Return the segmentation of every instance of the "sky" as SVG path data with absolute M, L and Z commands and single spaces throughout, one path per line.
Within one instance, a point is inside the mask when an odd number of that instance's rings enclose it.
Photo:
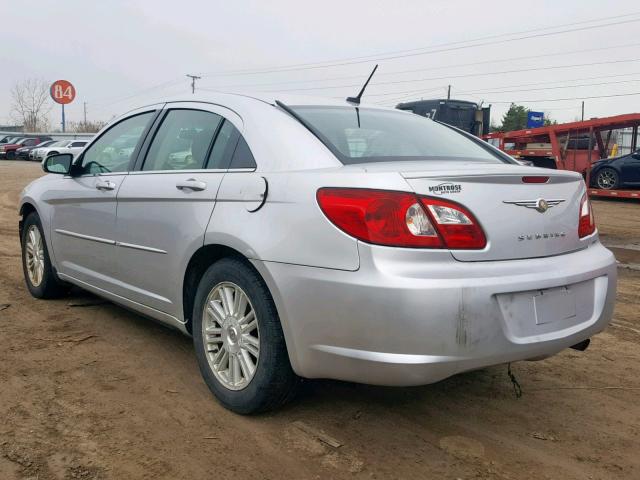
M 376 63 L 380 65 L 362 101 L 391 106 L 403 101 L 445 97 L 448 84 L 453 98 L 492 105 L 492 120 L 497 124 L 512 101 L 562 122 L 580 119 L 581 101 L 585 101 L 585 119 L 640 111 L 640 6 L 636 0 L 600 2 L 585 0 L 518 2 L 511 1 L 415 0 L 325 0 L 314 2 L 296 0 L 154 1 L 21 0 L 3 5 L 0 35 L 0 124 L 11 123 L 11 88 L 18 82 L 34 77 L 49 82 L 63 78 L 73 83 L 78 93 L 74 102 L 66 107 L 67 120 L 81 121 L 85 101 L 88 120 L 106 121 L 131 109 L 177 95 L 191 96 L 190 80 L 185 74 L 200 75 L 195 91 L 282 92 L 341 98 L 356 94 Z M 60 121 L 60 106 L 51 104 L 51 123 L 56 128 Z

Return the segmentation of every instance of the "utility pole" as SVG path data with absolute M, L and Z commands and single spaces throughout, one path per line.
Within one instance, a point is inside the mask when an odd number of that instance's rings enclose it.
M 84 124 L 86 127 L 87 121 L 87 102 L 83 102 L 84 118 Z
M 201 79 L 201 77 L 199 76 L 194 75 L 190 74 L 186 74 L 187 77 L 191 78 L 191 82 L 192 94 L 196 93 L 195 92 L 195 83 L 197 79 Z
M 451 90 L 451 85 L 448 85 L 447 96 L 447 100 L 450 100 Z
M 584 101 L 582 101 L 581 114 L 581 120 L 584 121 Z

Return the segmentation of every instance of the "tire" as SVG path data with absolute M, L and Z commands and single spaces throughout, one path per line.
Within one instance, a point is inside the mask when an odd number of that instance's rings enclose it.
M 15 151 L 10 151 L 6 153 L 6 156 L 7 160 L 14 160 L 16 158 L 16 154 Z
M 211 265 L 204 274 L 198 287 L 194 304 L 192 331 L 196 354 L 201 372 L 208 387 L 222 405 L 236 413 L 250 414 L 272 410 L 282 405 L 292 397 L 299 382 L 291 367 L 279 318 L 272 298 L 262 279 L 248 263 L 234 258 L 224 258 Z M 226 303 L 243 312 L 238 313 L 224 308 L 223 297 L 234 300 Z M 235 302 L 245 294 L 247 302 L 244 308 L 237 308 Z M 217 316 L 210 313 L 205 314 L 205 305 L 212 305 L 216 305 Z M 204 328 L 217 331 L 205 335 Z M 238 318 L 248 318 L 252 319 L 239 322 Z M 253 360 L 253 373 L 248 360 Z M 237 377 L 233 375 L 233 371 L 239 372 Z M 254 347 L 257 338 L 258 348 Z M 226 296 L 232 290 L 232 295 Z
M 597 174 L 595 180 L 595 184 L 597 188 L 609 190 L 613 189 L 617 189 L 619 186 L 619 174 L 615 169 L 611 168 L 602 168 Z
M 31 212 L 24 221 L 21 242 L 23 271 L 28 290 L 34 298 L 45 299 L 59 298 L 69 292 L 70 286 L 59 279 L 56 274 L 51 263 L 41 223 L 37 213 Z M 29 253 L 29 245 L 33 245 L 33 238 L 39 238 L 41 243 L 40 246 L 41 249 L 35 261 L 41 265 L 41 276 L 34 278 L 34 274 L 29 272 L 28 264 L 33 255 Z

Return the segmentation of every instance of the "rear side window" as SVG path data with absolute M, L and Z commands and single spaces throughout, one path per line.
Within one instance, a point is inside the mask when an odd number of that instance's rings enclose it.
M 433 159 L 444 160 L 458 160 L 500 163 L 505 163 L 486 147 L 446 126 L 420 116 L 400 111 L 393 111 L 354 107 L 299 106 L 292 108 L 320 138 L 342 163 L 347 164 L 377 162 L 423 160 Z
M 213 113 L 197 110 L 181 110 L 175 109 L 167 113 L 151 144 L 142 169 L 144 171 L 204 169 L 205 160 L 215 134 L 223 117 Z
M 227 169 L 234 151 L 235 146 L 237 142 L 239 133 L 235 127 L 226 119 L 217 133 L 214 144 L 209 157 L 206 168 L 209 169 Z
M 252 154 L 246 142 L 238 130 L 226 119 L 218 132 L 207 165 L 207 169 L 239 169 L 256 168 L 256 163 Z
M 240 137 L 231 162 L 230 169 L 252 168 L 256 168 L 256 163 L 254 158 L 246 142 L 243 137 Z
M 74 142 L 69 146 L 72 147 L 81 147 L 85 146 L 87 142 L 81 141 L 83 142 Z

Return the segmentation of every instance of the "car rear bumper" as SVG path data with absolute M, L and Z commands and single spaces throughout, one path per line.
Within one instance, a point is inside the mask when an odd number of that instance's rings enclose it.
M 617 275 L 614 255 L 595 240 L 588 248 L 574 253 L 535 259 L 482 262 L 460 262 L 453 260 L 449 252 L 432 252 L 360 245 L 360 270 L 351 272 L 267 262 L 254 262 L 268 283 L 279 311 L 293 367 L 299 375 L 309 378 L 330 378 L 371 384 L 404 386 L 431 383 L 463 371 L 514 361 L 549 356 L 590 337 L 605 328 L 612 315 L 615 297 Z

